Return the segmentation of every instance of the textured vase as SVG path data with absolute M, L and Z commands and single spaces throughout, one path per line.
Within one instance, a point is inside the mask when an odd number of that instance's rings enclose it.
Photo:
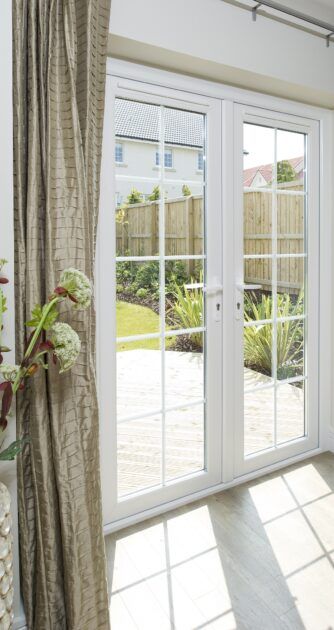
M 10 495 L 6 486 L 0 482 L 0 630 L 9 630 L 12 626 L 14 617 L 13 608 L 13 561 L 12 548 L 13 544 L 12 527 L 12 521 L 10 509 L 11 502 Z

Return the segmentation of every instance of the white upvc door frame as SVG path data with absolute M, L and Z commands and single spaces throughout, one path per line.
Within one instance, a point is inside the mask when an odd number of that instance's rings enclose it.
M 102 170 L 101 201 L 96 275 L 97 279 L 97 314 L 98 336 L 97 340 L 99 399 L 101 415 L 101 469 L 105 533 L 110 532 L 258 476 L 320 452 L 328 448 L 332 406 L 332 297 L 332 209 L 334 198 L 332 167 L 334 160 L 334 116 L 332 111 L 297 102 L 190 77 L 117 59 L 108 59 L 107 76 L 112 76 L 125 89 L 128 81 L 134 82 L 143 93 L 156 95 L 161 89 L 170 89 L 175 99 L 194 99 L 200 103 L 206 98 L 218 99 L 221 103 L 221 144 L 222 158 L 217 176 L 221 187 L 223 236 L 223 324 L 222 329 L 224 353 L 222 370 L 223 378 L 223 395 L 221 426 L 222 455 L 220 480 L 201 490 L 189 488 L 187 493 L 178 498 L 166 498 L 166 503 L 148 508 L 139 498 L 136 515 L 122 516 L 112 511 L 116 504 L 109 499 L 115 487 L 116 461 L 112 461 L 110 446 L 115 439 L 115 427 L 107 419 L 115 397 L 115 371 L 105 341 L 105 330 L 116 339 L 116 326 L 111 314 L 114 307 L 111 283 L 114 271 L 110 257 L 110 244 L 100 234 L 112 234 L 114 229 L 112 213 L 106 211 L 114 192 L 110 166 L 114 164 L 113 128 L 110 106 L 112 96 L 111 83 L 107 81 L 106 108 Z M 235 325 L 234 314 L 235 296 L 234 249 L 235 219 L 233 210 L 236 202 L 235 167 L 236 154 L 235 143 L 235 129 L 236 105 L 258 107 L 270 116 L 277 112 L 281 115 L 302 117 L 308 122 L 315 121 L 319 124 L 320 142 L 320 242 L 319 265 L 320 271 L 319 318 L 319 447 L 298 455 L 289 455 L 286 459 L 237 477 L 234 463 L 235 451 L 235 408 L 234 371 L 231 367 L 235 350 Z
M 220 303 L 220 314 L 222 310 L 222 295 L 209 291 L 210 287 L 222 286 L 222 245 L 220 165 L 221 159 L 221 102 L 217 99 L 180 92 L 131 80 L 122 80 L 108 75 L 105 120 L 102 176 L 103 182 L 107 176 L 109 181 L 100 202 L 98 272 L 99 337 L 98 346 L 99 380 L 99 393 L 102 437 L 101 446 L 101 470 L 104 520 L 106 524 L 210 487 L 221 480 L 221 468 L 222 366 L 221 362 L 222 344 L 222 326 L 215 315 L 216 303 Z M 115 150 L 114 105 L 116 97 L 182 109 L 204 114 L 206 118 L 206 180 L 205 193 L 206 287 L 205 402 L 206 411 L 205 430 L 205 470 L 168 482 L 164 486 L 146 489 L 117 499 L 117 463 L 116 384 L 116 328 L 115 321 L 116 279 L 115 223 L 112 216 L 114 194 L 112 189 L 115 176 Z
M 235 447 L 234 478 L 315 449 L 319 446 L 319 299 L 320 292 L 319 275 L 319 231 L 320 219 L 319 158 L 320 154 L 319 135 L 319 122 L 301 117 L 243 105 L 235 105 L 234 128 L 235 157 L 234 164 L 235 213 L 234 248 L 235 290 L 235 315 L 234 319 L 235 335 L 235 362 L 234 381 L 235 403 L 235 424 L 234 441 Z M 243 292 L 237 288 L 244 284 L 244 256 L 243 221 L 244 217 L 243 162 L 243 132 L 244 122 L 272 128 L 305 134 L 307 138 L 306 168 L 307 172 L 306 209 L 307 208 L 305 242 L 307 257 L 307 270 L 305 280 L 307 284 L 306 303 L 306 332 L 304 342 L 306 368 L 305 393 L 305 436 L 244 457 L 244 371 L 243 338 L 244 327 L 243 312 Z M 237 302 L 241 303 L 240 312 L 237 308 Z M 277 231 L 273 223 L 273 235 Z

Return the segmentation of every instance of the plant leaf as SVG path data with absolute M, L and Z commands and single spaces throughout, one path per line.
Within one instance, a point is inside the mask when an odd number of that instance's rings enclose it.
M 32 311 L 31 316 L 31 320 L 29 320 L 26 324 L 27 326 L 36 328 L 40 322 L 42 315 L 42 308 L 41 306 L 37 304 Z
M 58 318 L 59 313 L 55 304 L 48 314 L 46 318 L 44 323 L 43 328 L 46 331 L 50 329 Z M 49 305 L 45 305 L 43 308 L 43 317 L 45 312 L 45 311 L 48 306 Z
M 32 311 L 32 316 L 30 320 L 26 322 L 26 326 L 35 328 L 39 325 L 46 312 L 49 307 L 49 304 L 45 304 L 43 307 L 36 305 Z M 59 314 L 55 304 L 46 317 L 43 327 L 45 331 L 50 329 L 57 319 Z
M 26 439 L 22 440 L 17 440 L 11 443 L 7 448 L 0 452 L 0 461 L 10 461 L 14 460 L 17 455 L 22 451 L 24 444 L 29 440 Z

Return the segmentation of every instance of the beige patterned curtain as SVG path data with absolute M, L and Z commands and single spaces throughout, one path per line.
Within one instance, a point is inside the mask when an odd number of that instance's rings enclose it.
M 17 356 L 22 357 L 24 346 L 24 326 L 34 305 L 45 300 L 56 285 L 61 270 L 72 265 L 93 277 L 104 105 L 107 40 L 111 0 L 13 0 L 15 213 Z M 18 433 L 31 438 L 18 462 L 19 513 L 22 586 L 28 629 L 33 630 L 104 630 L 109 628 L 104 545 L 102 526 L 99 470 L 98 419 L 94 362 L 95 322 L 93 310 L 64 312 L 64 316 L 79 334 L 82 341 L 82 355 L 71 373 L 59 376 L 51 365 L 48 374 L 32 379 L 29 388 L 18 396 L 17 409 Z

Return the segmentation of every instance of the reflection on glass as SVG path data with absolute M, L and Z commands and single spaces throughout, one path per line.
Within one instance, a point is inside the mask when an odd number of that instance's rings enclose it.
M 204 265 L 202 260 L 170 260 L 165 262 L 165 288 L 166 310 L 166 325 L 168 329 L 181 329 L 198 328 L 204 326 L 204 294 L 203 289 Z M 200 333 L 197 337 L 197 343 L 202 340 Z M 196 335 L 193 340 L 196 341 Z
M 249 455 L 273 446 L 274 444 L 274 388 L 270 387 L 245 394 L 244 399 L 244 451 L 245 455 Z
M 145 414 L 153 410 L 161 409 L 161 352 L 159 348 L 160 343 L 159 339 L 149 339 L 132 342 L 127 344 L 118 344 L 116 361 L 117 371 L 117 415 L 118 419 L 136 416 L 141 414 Z
M 277 389 L 277 442 L 282 443 L 304 436 L 305 432 L 304 409 L 304 382 L 280 385 Z
M 162 434 L 162 424 L 160 414 L 146 418 L 122 422 L 118 422 L 117 441 L 117 457 L 118 491 L 119 496 L 123 496 L 127 494 L 160 484 L 161 482 L 161 464 L 162 456 L 161 452 Z
M 169 480 L 204 469 L 204 408 L 202 404 L 190 407 L 183 407 L 177 410 L 171 411 L 166 413 L 166 479 Z
M 166 408 L 178 405 L 186 405 L 194 401 L 202 400 L 204 397 L 204 364 L 203 343 L 204 337 L 203 333 L 199 333 L 192 335 L 180 335 L 174 337 L 173 345 L 165 352 L 165 386 Z

